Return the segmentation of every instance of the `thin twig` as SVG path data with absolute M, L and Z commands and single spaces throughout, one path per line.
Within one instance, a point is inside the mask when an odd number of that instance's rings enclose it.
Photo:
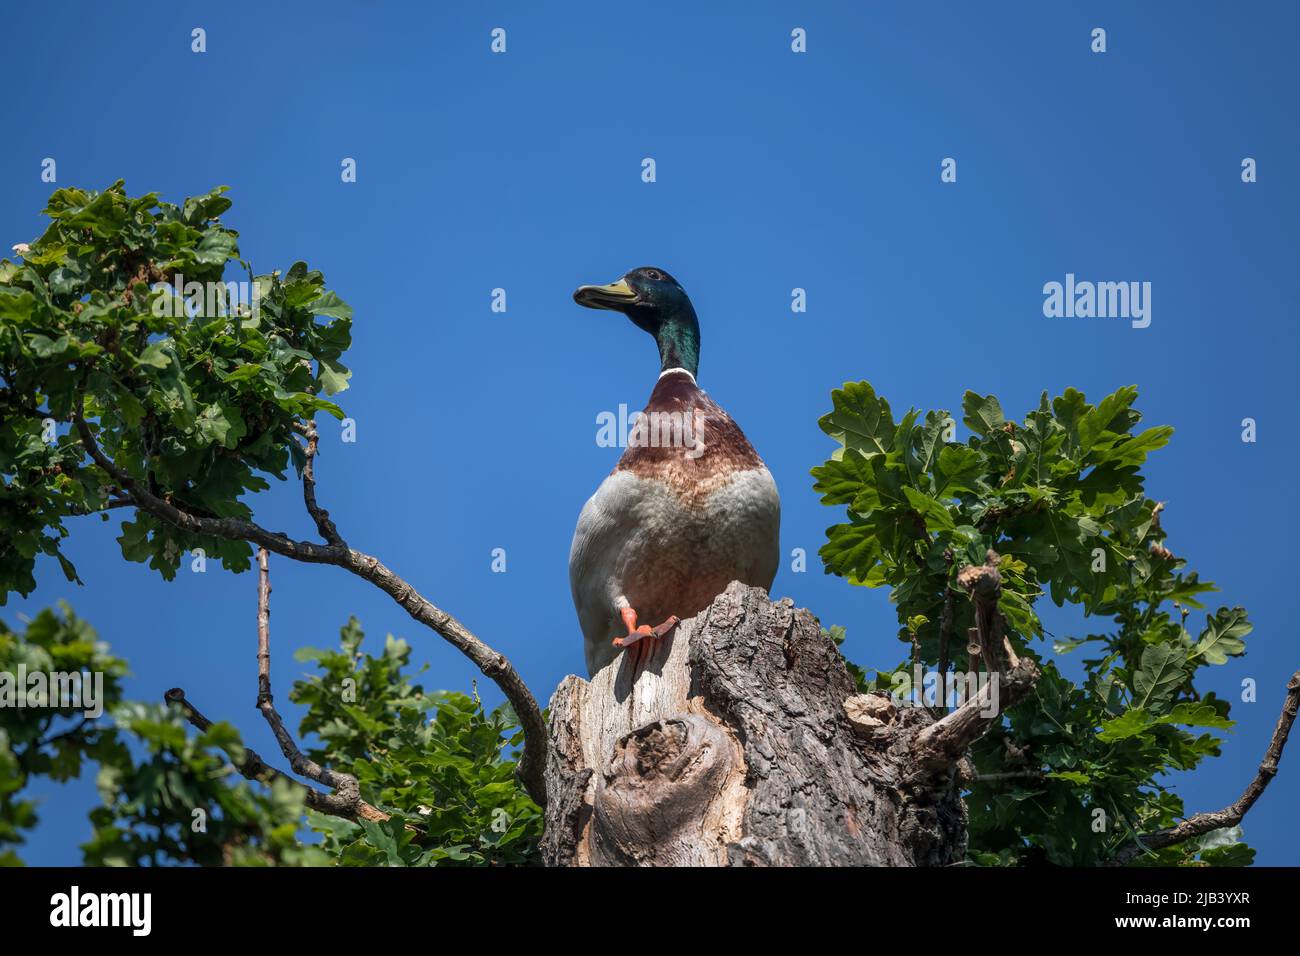
M 234 764 L 238 772 L 247 779 L 269 784 L 274 779 L 283 780 L 304 791 L 306 807 L 317 811 L 355 821 L 360 818 L 369 819 L 379 822 L 388 819 L 388 815 L 361 800 L 349 803 L 337 794 L 326 794 L 305 785 L 265 762 L 257 752 L 245 746 L 243 760 Z M 170 704 L 180 707 L 187 720 L 201 732 L 207 732 L 213 724 L 187 698 L 183 688 L 176 687 L 168 690 L 164 695 L 164 700 Z
M 954 613 L 954 601 L 956 594 L 946 582 L 943 609 L 940 620 L 938 647 L 938 670 L 941 686 L 946 687 L 948 669 L 950 661 L 950 646 Z M 946 692 L 945 697 L 940 703 L 940 707 L 935 709 L 934 716 L 938 717 L 938 711 L 946 708 Z
M 70 738 L 81 732 L 93 719 L 89 717 L 83 717 L 81 721 L 71 728 L 38 741 L 31 749 L 37 750 L 61 740 Z
M 93 461 L 113 478 L 141 509 L 184 530 L 235 540 L 245 540 L 292 558 L 306 562 L 339 564 L 341 560 L 340 548 L 303 541 L 296 541 L 283 534 L 269 531 L 254 523 L 236 518 L 211 518 L 199 516 L 179 508 L 173 503 L 150 492 L 128 472 L 117 465 L 102 451 L 95 439 L 93 431 L 85 419 L 80 403 L 73 415 L 74 424 L 84 445 Z
M 976 774 L 963 778 L 967 783 L 980 783 L 1004 780 L 1011 780 L 1024 779 L 1040 781 L 1046 779 L 1045 773 L 1040 770 L 1026 770 L 981 774 Z
M 257 632 L 258 636 L 258 690 L 257 705 L 260 710 L 265 702 L 269 704 L 272 699 L 270 681 L 269 619 L 270 612 L 269 603 L 271 589 L 269 578 L 268 556 L 265 548 L 259 548 L 257 555 L 259 569 L 258 588 Z
M 108 510 L 125 507 L 134 507 L 136 502 L 129 497 L 117 497 L 107 499 L 103 505 L 97 508 L 89 508 L 75 504 L 68 509 L 73 516 L 85 516 L 102 513 Z
M 305 453 L 306 459 L 302 474 L 303 484 L 304 503 L 320 534 L 330 545 L 345 546 L 344 542 L 335 525 L 330 518 L 328 512 L 318 506 L 316 495 L 316 483 L 314 475 L 314 462 L 319 450 L 319 437 L 314 421 L 306 422 L 304 433 L 307 439 Z
M 257 625 L 258 641 L 258 688 L 257 707 L 269 725 L 284 755 L 295 773 L 331 788 L 338 799 L 341 808 L 371 819 L 388 819 L 388 815 L 370 806 L 361 800 L 358 781 L 355 776 L 323 767 L 305 755 L 297 745 L 274 706 L 270 680 L 270 644 L 269 640 L 270 592 L 268 553 L 265 548 L 260 548 L 257 555 L 259 568 Z
M 1277 773 L 1280 759 L 1300 707 L 1300 671 L 1296 671 L 1287 683 L 1287 694 L 1271 740 L 1255 776 L 1240 797 L 1230 805 L 1218 811 L 1198 813 L 1174 826 L 1142 836 L 1120 849 L 1112 860 L 1112 865 L 1125 865 L 1144 853 L 1179 844 L 1218 829 L 1237 826 L 1262 794 Z

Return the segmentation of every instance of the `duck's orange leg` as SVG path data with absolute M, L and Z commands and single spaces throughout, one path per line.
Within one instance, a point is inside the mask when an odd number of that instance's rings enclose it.
M 613 645 L 617 647 L 627 647 L 638 642 L 647 637 L 662 637 L 668 634 L 680 623 L 680 619 L 674 615 L 670 615 L 664 622 L 653 628 L 647 625 L 637 625 L 637 612 L 630 607 L 625 607 L 620 611 L 623 622 L 629 633 L 622 637 L 618 637 L 613 640 Z

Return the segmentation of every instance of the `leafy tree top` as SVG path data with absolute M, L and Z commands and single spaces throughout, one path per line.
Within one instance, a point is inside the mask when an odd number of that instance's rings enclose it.
M 45 419 L 63 423 L 80 410 L 97 424 L 98 443 L 109 458 L 158 497 L 198 516 L 252 518 L 245 494 L 268 488 L 265 475 L 284 479 L 287 466 L 305 464 L 294 425 L 324 411 L 341 418 L 343 413 L 328 397 L 347 387 L 349 372 L 339 359 L 350 344 L 351 309 L 325 286 L 323 275 L 299 261 L 283 273 L 255 275 L 239 255 L 236 234 L 219 219 L 231 205 L 223 187 L 175 206 L 149 194 L 131 199 L 120 181 L 100 193 L 65 187 L 52 194 L 45 212 L 52 224 L 22 252 L 22 262 L 0 261 L 0 472 L 4 477 L 0 519 L 8 544 L 0 551 L 0 593 L 32 591 L 34 558 L 40 553 L 57 556 L 71 580 L 77 573 L 59 550 L 66 518 L 123 504 L 122 483 L 89 462 L 82 442 L 64 425 L 55 436 Z M 249 543 L 196 534 L 143 513 L 123 525 L 122 554 L 172 577 L 184 553 L 200 546 L 235 571 L 249 567 Z M 222 281 L 232 262 L 248 274 L 244 288 Z
M 812 474 L 824 504 L 847 506 L 848 521 L 829 528 L 821 554 L 827 570 L 867 587 L 888 587 L 900 620 L 900 639 L 914 644 L 913 663 L 968 668 L 966 632 L 975 625 L 975 608 L 958 579 L 964 569 L 982 565 L 993 551 L 1001 584 L 996 604 L 1015 652 L 1045 663 L 1033 695 L 1010 710 L 1007 721 L 976 743 L 970 796 L 972 857 L 981 862 L 1021 863 L 1043 858 L 1059 864 L 1089 865 L 1110 860 L 1142 833 L 1171 826 L 1182 815 L 1182 804 L 1164 785 L 1165 774 L 1191 768 L 1220 750 L 1217 737 L 1185 728 L 1228 729 L 1229 704 L 1194 687 L 1196 672 L 1242 654 L 1250 625 L 1242 608 L 1220 608 L 1193 634 L 1186 621 L 1204 593 L 1215 590 L 1166 547 L 1159 503 L 1146 496 L 1141 466 L 1173 433 L 1168 426 L 1141 428 L 1135 387 L 1123 387 L 1094 405 L 1072 388 L 1050 401 L 1046 393 L 1021 422 L 1007 418 L 996 398 L 966 392 L 961 412 L 970 438 L 956 441 L 956 421 L 948 411 L 909 412 L 896 422 L 887 402 L 863 381 L 833 392 L 833 409 L 819 424 L 840 446 Z M 1099 620 L 1096 633 L 1052 643 L 1055 655 L 1091 647 L 1080 685 L 1066 679 L 1038 648 L 1046 636 L 1035 605 L 1043 595 Z M 1204 862 L 1243 862 L 1252 854 L 1240 844 L 1215 838 L 1222 846 L 1200 853 Z M 1201 849 L 1195 841 L 1147 857 L 1158 862 L 1190 861 Z M 907 684 L 911 663 L 880 676 Z
M 545 728 L 540 708 L 511 663 L 376 558 L 352 548 L 317 499 L 314 461 L 319 444 L 314 418 L 321 412 L 344 418 L 330 397 L 347 388 L 350 372 L 340 359 L 351 343 L 351 310 L 305 262 L 295 262 L 285 273 L 256 274 L 239 255 L 237 234 L 220 221 L 231 205 L 222 187 L 177 206 L 150 194 L 129 198 L 121 180 L 100 193 L 65 187 L 52 194 L 45 212 L 52 222 L 40 239 L 16 247 L 22 262 L 0 260 L 0 559 L 0 599 L 33 591 L 35 561 L 40 554 L 56 557 L 70 581 L 79 577 L 61 548 L 71 517 L 130 508 L 119 539 L 123 555 L 173 577 L 183 557 L 199 548 L 234 572 L 249 568 L 253 544 L 290 559 L 338 566 L 386 592 L 405 612 L 455 646 L 501 689 L 518 716 L 526 738 L 519 773 L 533 799 L 544 803 Z M 299 540 L 256 523 L 251 501 L 273 478 L 284 479 L 291 463 L 301 479 L 304 505 L 321 540 Z M 238 266 L 247 278 L 225 281 Z

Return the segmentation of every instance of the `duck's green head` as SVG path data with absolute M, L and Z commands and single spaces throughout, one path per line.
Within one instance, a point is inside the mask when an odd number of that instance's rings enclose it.
M 605 285 L 583 285 L 574 292 L 574 301 L 585 307 L 623 312 L 635 324 L 655 337 L 659 347 L 662 369 L 684 368 L 693 376 L 697 374 L 699 351 L 699 328 L 695 310 L 681 285 L 664 270 L 653 267 L 641 267 L 631 271 L 615 282 Z

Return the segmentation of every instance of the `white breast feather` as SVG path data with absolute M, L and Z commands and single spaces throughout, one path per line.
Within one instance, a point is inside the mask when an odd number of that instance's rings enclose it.
M 733 580 L 770 589 L 779 561 L 779 497 L 774 481 L 765 466 L 738 472 L 730 482 L 710 494 L 699 511 L 688 510 L 668 487 L 621 470 L 609 476 L 583 507 L 574 535 L 570 558 L 570 582 L 584 638 L 588 670 L 592 674 L 619 653 L 610 641 L 625 632 L 618 610 L 629 605 L 640 614 L 640 623 L 657 625 L 670 614 L 686 617 L 704 608 Z

